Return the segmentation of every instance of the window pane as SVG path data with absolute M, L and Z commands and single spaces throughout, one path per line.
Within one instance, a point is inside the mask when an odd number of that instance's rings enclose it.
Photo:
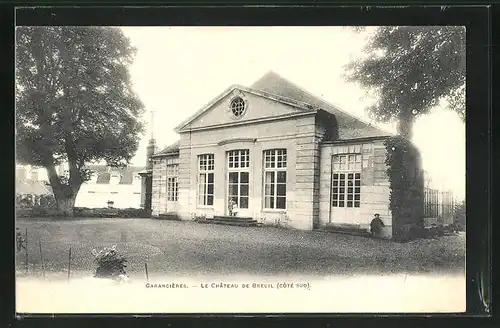
M 199 184 L 202 185 L 206 183 L 206 174 L 203 173 L 199 175 Z
M 354 203 L 354 207 L 360 207 L 360 202 L 359 201 L 355 201 Z
M 336 180 L 333 181 L 333 186 L 338 186 L 338 183 L 340 183 Z
M 360 186 L 360 180 L 355 180 L 355 186 Z
M 214 181 L 214 175 L 213 173 L 209 173 L 208 176 L 208 183 L 213 183 Z
M 241 185 L 240 194 L 242 196 L 248 196 L 249 194 L 249 185 L 247 184 L 243 184 Z
M 205 205 L 213 205 L 213 196 L 211 195 L 210 194 L 207 198 L 207 204 Z
M 351 187 L 349 187 L 347 191 L 349 193 L 353 193 L 353 188 Z
M 360 200 L 360 196 L 361 195 L 357 194 L 355 196 L 354 194 L 354 199 L 358 201 Z
M 338 202 L 336 201 L 332 201 L 332 207 L 337 207 L 338 206 Z
M 229 172 L 229 183 L 238 183 L 238 174 L 239 176 L 238 172 Z
M 353 155 L 349 155 L 348 160 L 350 163 L 354 162 L 355 160 L 355 156 Z
M 352 194 L 348 194 L 347 197 L 348 200 L 352 200 L 353 199 L 353 195 Z
M 213 195 L 214 193 L 214 184 L 209 183 L 207 187 L 207 194 Z
M 228 195 L 231 196 L 237 196 L 238 194 L 238 185 L 236 184 L 230 184 L 228 187 Z
M 284 171 L 278 171 L 277 174 L 278 178 L 277 176 L 277 183 L 286 183 L 286 172 Z
M 276 208 L 281 209 L 285 209 L 286 207 L 286 197 L 277 197 L 277 204 Z
M 268 183 L 274 183 L 274 180 L 275 176 L 274 172 L 266 172 L 266 176 L 264 177 L 266 177 L 265 182 Z
M 344 201 L 339 201 L 338 206 L 340 207 L 344 207 Z
M 345 195 L 343 194 L 339 194 L 339 198 L 340 200 L 344 200 L 345 199 Z
M 338 179 L 339 177 L 339 175 L 337 174 L 333 174 L 333 179 Z
M 345 156 L 339 156 L 339 159 L 340 163 L 345 163 L 346 161 L 346 160 Z
M 348 174 L 348 179 L 353 179 L 354 175 L 351 173 Z
M 274 195 L 274 184 L 266 184 L 265 187 L 265 194 L 266 196 L 270 196 Z
M 247 172 L 241 172 L 241 183 L 248 183 L 249 181 L 249 173 Z
M 265 197 L 265 208 L 274 208 L 274 197 Z
M 345 180 L 341 180 L 340 182 L 340 186 L 345 186 Z
M 347 207 L 353 207 L 353 205 L 352 201 L 347 201 Z
M 239 207 L 242 208 L 248 208 L 248 197 L 242 197 L 241 196 L 240 201 Z
M 333 187 L 332 190 L 333 193 L 338 193 L 338 187 Z
M 356 187 L 354 191 L 355 193 L 359 194 L 360 192 L 360 188 L 358 187 Z
M 286 196 L 286 184 L 277 184 L 277 195 L 280 196 Z
M 360 173 L 356 173 L 355 175 L 355 179 L 360 179 Z

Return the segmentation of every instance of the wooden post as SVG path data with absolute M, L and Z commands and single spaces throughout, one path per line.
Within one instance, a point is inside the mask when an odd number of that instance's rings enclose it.
M 28 232 L 26 227 L 25 234 L 25 259 L 26 273 L 28 273 Z
M 41 263 L 43 277 L 45 277 L 45 271 L 43 257 L 41 242 L 39 239 L 39 247 Z
M 147 282 L 149 282 L 148 272 L 147 263 L 145 262 L 144 266 L 145 264 L 145 270 Z
M 69 249 L 68 265 L 68 282 L 70 278 L 71 264 L 71 246 Z

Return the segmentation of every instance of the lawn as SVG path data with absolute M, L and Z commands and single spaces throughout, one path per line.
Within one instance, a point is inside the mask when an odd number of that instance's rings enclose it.
M 278 275 L 309 275 L 423 273 L 463 273 L 465 265 L 465 235 L 448 236 L 437 239 L 419 240 L 403 244 L 348 235 L 310 231 L 303 231 L 266 227 L 235 227 L 149 219 L 77 219 L 66 221 L 34 219 L 24 220 L 19 219 L 16 224 L 23 233 L 28 229 L 28 252 L 29 274 L 41 274 L 39 240 L 41 244 L 46 272 L 61 273 L 67 272 L 69 247 L 72 253 L 71 274 L 87 274 L 95 268 L 91 251 L 104 246 L 117 245 L 117 250 L 128 257 L 127 273 L 135 275 L 144 274 L 144 263 L 148 264 L 149 276 L 172 275 L 210 275 L 251 274 L 265 276 Z M 25 253 L 21 252 L 17 258 L 18 274 L 24 274 Z

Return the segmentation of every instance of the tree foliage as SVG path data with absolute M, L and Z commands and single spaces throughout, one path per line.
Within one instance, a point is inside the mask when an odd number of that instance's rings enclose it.
M 465 120 L 465 83 L 466 75 L 465 28 L 449 26 L 432 27 L 426 26 L 408 26 L 396 27 L 377 27 L 364 48 L 364 55 L 354 60 L 347 65 L 346 74 L 348 81 L 359 83 L 369 94 L 374 96 L 378 100 L 367 110 L 376 121 L 386 122 L 397 120 L 399 134 L 410 139 L 412 135 L 412 125 L 416 117 L 427 113 L 442 100 L 446 101 L 449 108 L 456 112 Z M 358 32 L 364 29 L 356 28 Z
M 16 33 L 16 158 L 19 163 L 45 167 L 59 208 L 72 216 L 72 207 L 81 184 L 91 176 L 85 164 L 102 161 L 112 166 L 126 165 L 135 154 L 143 128 L 140 118 L 143 112 L 143 105 L 132 90 L 128 68 L 134 59 L 135 50 L 119 28 L 104 27 L 18 27 Z M 68 163 L 70 173 L 66 176 L 58 176 L 55 167 L 62 163 Z

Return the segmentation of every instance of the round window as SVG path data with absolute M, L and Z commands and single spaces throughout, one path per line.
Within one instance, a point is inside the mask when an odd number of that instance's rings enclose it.
M 230 107 L 233 114 L 234 115 L 237 117 L 242 116 L 246 108 L 246 104 L 244 100 L 240 97 L 235 97 L 231 102 Z

